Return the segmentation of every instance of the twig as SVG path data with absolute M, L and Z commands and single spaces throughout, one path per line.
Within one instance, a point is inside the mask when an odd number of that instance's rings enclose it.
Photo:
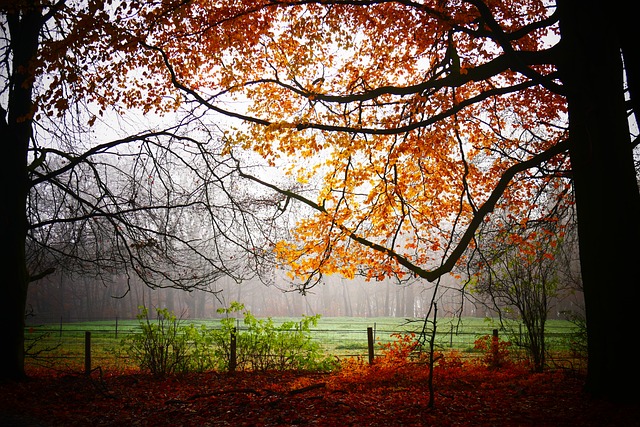
M 326 387 L 326 383 L 322 382 L 324 383 L 320 383 L 314 384 L 304 387 L 297 389 L 291 390 L 287 395 L 291 396 L 307 392 L 308 391 L 312 390 Z

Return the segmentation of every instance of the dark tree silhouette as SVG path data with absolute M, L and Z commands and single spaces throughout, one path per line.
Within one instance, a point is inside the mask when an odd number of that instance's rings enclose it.
M 19 2 L 0 3 L 1 58 L 0 87 L 0 126 L 5 164 L 0 173 L 4 184 L 0 212 L 0 239 L 4 251 L 0 261 L 0 322 L 3 326 L 3 342 L 0 354 L 0 379 L 24 379 L 24 340 L 25 308 L 28 286 L 37 286 L 37 281 L 58 270 L 109 280 L 113 274 L 142 281 L 148 286 L 215 292 L 215 281 L 224 275 L 239 281 L 256 275 L 272 258 L 263 247 L 270 245 L 277 229 L 272 215 L 278 212 L 276 200 L 268 199 L 237 182 L 235 163 L 220 156 L 223 146 L 201 145 L 185 133 L 197 134 L 202 127 L 197 116 L 183 115 L 151 126 L 143 115 L 126 116 L 124 112 L 97 108 L 91 97 L 98 95 L 98 90 L 82 94 L 77 85 L 88 68 L 74 62 L 93 38 L 107 37 L 109 27 L 105 15 L 95 12 L 102 2 L 90 2 L 90 8 L 77 10 L 64 2 Z M 97 66 L 101 52 L 93 52 L 88 60 Z M 113 43 L 114 56 L 123 47 Z M 79 51 L 66 50 L 77 42 Z

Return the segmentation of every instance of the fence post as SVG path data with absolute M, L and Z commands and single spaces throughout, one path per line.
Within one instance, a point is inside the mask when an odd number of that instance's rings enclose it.
M 369 365 L 373 364 L 375 355 L 374 354 L 374 345 L 373 330 L 372 326 L 367 328 L 368 349 Z
M 453 347 L 453 343 L 454 327 L 453 322 L 450 326 L 450 345 L 451 349 Z
M 236 368 L 237 362 L 237 343 L 236 339 L 237 329 L 238 328 L 234 327 L 231 332 L 230 341 L 230 351 L 229 370 L 230 372 L 234 372 Z
M 519 337 L 520 345 L 523 341 L 522 330 L 522 324 L 517 325 L 519 326 Z
M 496 367 L 500 364 L 499 357 L 499 340 L 498 329 L 493 329 L 491 347 L 493 359 L 493 363 Z
M 85 369 L 85 373 L 86 375 L 90 375 L 91 371 L 91 332 L 86 330 L 85 335 L 85 363 L 84 361 Z

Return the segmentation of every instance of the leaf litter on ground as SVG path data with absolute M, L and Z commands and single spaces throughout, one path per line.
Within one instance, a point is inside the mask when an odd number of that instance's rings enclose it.
M 640 426 L 640 406 L 631 404 L 617 404 L 591 397 L 583 391 L 584 377 L 571 371 L 555 371 L 535 373 L 513 368 L 497 371 L 477 367 L 434 375 L 434 408 L 428 408 L 429 394 L 422 366 L 393 372 L 373 369 L 349 376 L 343 372 L 323 373 L 283 371 L 222 373 L 215 372 L 182 374 L 159 377 L 134 371 L 95 371 L 90 375 L 31 368 L 29 381 L 0 383 L 0 426 L 265 426 L 594 426 Z

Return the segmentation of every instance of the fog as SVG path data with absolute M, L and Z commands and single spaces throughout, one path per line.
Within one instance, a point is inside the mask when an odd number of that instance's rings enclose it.
M 257 280 L 236 283 L 228 277 L 223 277 L 215 283 L 216 287 L 209 292 L 161 288 L 151 289 L 140 281 L 131 280 L 128 285 L 124 277 L 113 276 L 112 283 L 105 284 L 98 280 L 80 276 L 74 277 L 55 274 L 31 285 L 27 303 L 29 324 L 99 320 L 128 319 L 135 318 L 139 306 L 167 308 L 183 319 L 202 319 L 219 317 L 217 309 L 228 306 L 233 301 L 240 302 L 257 317 L 296 317 L 319 314 L 323 317 L 338 317 L 342 316 L 420 318 L 426 315 L 434 293 L 435 285 L 422 280 L 412 280 L 400 284 L 398 280 L 372 281 L 368 282 L 361 278 L 350 280 L 337 276 L 325 277 L 322 283 L 314 287 L 304 295 L 283 281 L 276 285 L 268 286 Z M 462 284 L 451 276 L 444 276 L 437 288 L 438 317 L 462 316 L 467 317 L 486 317 L 494 314 L 474 298 Z M 575 311 L 581 304 L 581 295 L 577 294 L 570 297 L 553 300 L 550 318 L 563 318 L 563 312 L 568 310 Z

